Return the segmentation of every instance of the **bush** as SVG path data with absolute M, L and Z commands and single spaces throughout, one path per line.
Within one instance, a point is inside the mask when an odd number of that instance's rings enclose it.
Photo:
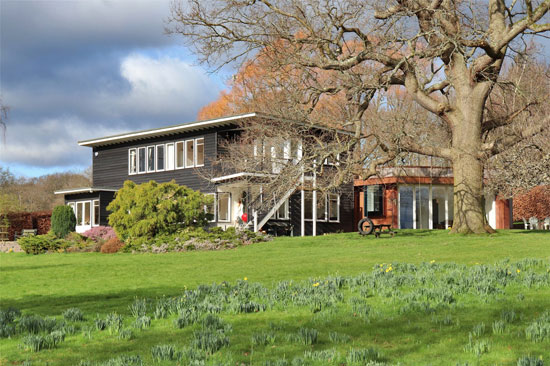
M 111 239 L 104 243 L 101 247 L 101 253 L 110 254 L 115 253 L 122 249 L 124 246 L 124 242 L 120 241 L 117 237 Z
M 18 243 L 23 251 L 28 254 L 41 254 L 50 251 L 58 250 L 67 246 L 67 242 L 62 239 L 57 239 L 54 234 L 48 234 L 44 235 L 29 236 L 18 238 Z
M 69 233 L 75 231 L 76 223 L 76 218 L 73 209 L 69 206 L 65 205 L 61 205 L 54 208 L 51 219 L 51 231 L 59 238 L 63 238 Z
M 101 241 L 106 241 L 111 239 L 116 238 L 116 234 L 113 228 L 112 228 L 108 226 L 98 226 L 90 229 L 83 233 L 82 234 L 83 236 L 88 238 L 96 242 Z
M 116 194 L 115 198 L 107 207 L 111 212 L 109 219 L 109 223 L 114 229 L 118 237 L 123 240 L 130 238 L 152 238 L 161 234 L 171 234 L 182 228 L 189 227 L 200 227 L 207 224 L 207 216 L 203 207 L 211 201 L 210 197 L 186 187 L 178 185 L 174 181 L 160 184 L 154 181 L 137 185 L 131 181 L 126 181 L 123 187 Z

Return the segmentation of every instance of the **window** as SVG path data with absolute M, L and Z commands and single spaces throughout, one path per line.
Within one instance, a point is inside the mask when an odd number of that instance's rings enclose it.
M 99 200 L 93 200 L 93 220 L 92 225 L 94 226 L 98 226 L 100 221 L 100 213 Z
M 326 195 L 318 193 L 317 194 L 317 221 L 326 221 Z
M 328 194 L 328 217 L 329 221 L 336 222 L 340 221 L 339 220 L 339 213 L 340 199 L 339 195 L 335 194 Z
M 230 222 L 231 210 L 230 203 L 231 205 L 231 198 L 230 193 L 218 193 L 218 208 L 217 206 L 218 212 L 218 221 L 221 222 Z
M 177 142 L 176 145 L 176 168 L 179 169 L 184 168 L 184 143 L 183 141 L 181 142 Z
M 76 205 L 76 224 L 78 225 L 82 225 L 83 219 L 83 202 L 77 202 Z
M 185 168 L 194 167 L 194 140 L 188 140 L 186 141 L 185 142 Z
M 174 168 L 174 144 L 172 143 L 168 143 L 170 144 L 166 144 L 166 170 L 173 170 Z
M 137 156 L 136 149 L 130 149 L 129 152 L 129 173 L 130 175 L 138 173 L 137 172 Z
M 155 147 L 153 146 L 149 146 L 147 149 L 147 171 L 150 172 L 154 172 L 155 170 Z
M 216 209 L 215 194 L 206 194 L 207 196 L 211 196 L 212 200 L 207 204 L 204 207 L 205 212 L 209 221 L 212 222 L 216 221 Z
M 141 173 L 145 173 L 146 171 L 146 148 L 144 147 L 142 147 L 138 149 L 138 172 Z
M 163 171 L 164 169 L 164 160 L 165 156 L 164 151 L 164 145 L 157 145 L 156 148 L 156 153 L 157 161 L 156 165 L 157 171 Z
M 379 216 L 383 214 L 383 185 L 371 185 L 367 186 L 364 186 L 364 216 Z
M 91 202 L 89 201 L 85 201 L 84 204 L 84 211 L 83 216 L 84 222 L 83 220 L 83 225 L 91 225 Z
M 307 191 L 305 192 L 304 193 L 304 216 L 306 220 L 312 220 L 313 216 L 313 209 L 312 211 L 313 203 L 313 194 L 311 191 Z
M 195 160 L 195 166 L 203 166 L 204 164 L 204 138 L 199 138 L 195 140 L 196 144 L 195 151 L 196 155 Z
M 76 216 L 75 203 L 74 202 L 70 202 L 69 204 L 68 202 L 68 206 L 72 208 L 74 215 L 75 213 L 75 218 Z
M 279 219 L 285 220 L 289 219 L 289 202 L 287 198 L 279 208 L 276 213 L 276 218 Z

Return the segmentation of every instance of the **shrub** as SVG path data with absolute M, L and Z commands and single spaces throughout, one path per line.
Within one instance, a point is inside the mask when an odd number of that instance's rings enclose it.
M 101 241 L 106 241 L 111 239 L 116 238 L 116 234 L 113 228 L 112 228 L 108 226 L 98 226 L 90 229 L 83 233 L 81 234 L 84 236 L 96 242 Z
M 48 335 L 44 336 L 45 335 L 35 335 L 31 334 L 23 338 L 23 344 L 29 348 L 32 352 L 38 352 L 44 349 L 50 349 L 55 347 L 54 341 L 52 337 Z
M 122 249 L 124 246 L 124 242 L 115 237 L 115 238 L 110 239 L 101 246 L 101 253 L 103 253 L 110 254 L 115 253 Z
M 166 360 L 173 361 L 178 359 L 178 351 L 177 353 L 174 345 L 156 345 L 151 348 L 151 354 L 154 361 L 162 361 Z
M 63 238 L 70 232 L 74 232 L 76 225 L 76 218 L 73 209 L 69 206 L 65 205 L 61 205 L 55 207 L 52 214 L 51 221 L 51 229 L 54 234 L 59 238 Z
M 58 249 L 66 247 L 66 242 L 62 239 L 58 239 L 52 234 L 45 234 L 47 235 L 26 236 L 18 239 L 18 243 L 23 251 L 24 251 L 28 254 L 41 254 L 50 251 L 58 250 Z
M 540 358 L 528 356 L 523 356 L 519 358 L 517 362 L 517 366 L 544 366 L 544 363 L 542 357 Z
M 109 223 L 114 229 L 118 237 L 123 240 L 130 238 L 152 238 L 160 234 L 171 234 L 182 228 L 189 227 L 200 227 L 207 224 L 207 216 L 203 207 L 211 201 L 210 197 L 184 186 L 180 186 L 173 181 L 166 183 L 159 183 L 152 181 L 138 185 L 131 181 L 126 181 L 107 208 L 111 211 L 109 218 Z

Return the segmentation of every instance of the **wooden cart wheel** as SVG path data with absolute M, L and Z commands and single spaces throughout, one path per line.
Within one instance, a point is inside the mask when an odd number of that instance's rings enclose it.
M 371 219 L 367 217 L 365 217 L 359 221 L 358 226 L 359 233 L 362 235 L 367 235 L 371 234 L 374 228 L 374 225 Z

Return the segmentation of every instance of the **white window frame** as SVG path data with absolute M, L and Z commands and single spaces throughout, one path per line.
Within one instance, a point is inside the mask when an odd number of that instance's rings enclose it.
M 280 207 L 277 209 L 275 217 L 279 220 L 288 220 L 290 219 L 289 210 L 289 199 L 287 198 L 283 204 L 280 206 L 284 206 L 286 208 L 284 217 L 281 217 L 279 214 L 280 210 L 279 212 Z
M 326 216 L 329 222 L 339 223 L 340 221 L 340 194 L 330 193 L 328 194 L 327 195 L 327 214 Z M 337 219 L 335 220 L 331 220 L 330 203 L 331 199 L 330 196 L 333 195 L 337 197 Z
M 100 214 L 100 210 L 99 199 L 94 199 L 93 201 L 92 199 L 91 210 L 92 215 L 91 220 L 91 225 L 94 226 L 99 226 L 100 223 L 99 222 L 101 219 Z M 96 204 L 97 202 L 98 218 L 98 222 L 96 222 L 95 218 L 96 208 Z
M 213 207 L 214 211 L 213 218 L 212 220 L 209 220 L 209 222 L 216 222 L 217 218 L 217 195 L 214 193 L 205 193 L 206 196 L 213 196 Z M 208 210 L 207 205 L 204 205 L 204 212 L 207 213 L 208 213 L 207 208 Z
M 191 139 L 189 140 L 185 140 L 184 149 L 184 156 L 185 154 L 184 160 L 184 164 L 185 168 L 191 168 L 195 167 L 195 139 Z M 192 164 L 189 164 L 188 166 L 188 153 L 187 149 L 188 143 L 191 143 L 191 145 L 193 149 L 193 160 Z
M 165 171 L 169 171 L 174 170 L 176 165 L 176 161 L 175 144 L 173 143 L 166 143 L 165 148 Z M 172 162 L 173 164 L 171 168 L 168 165 L 169 159 L 168 159 L 170 155 L 169 152 L 169 147 L 172 147 Z
M 175 156 L 174 161 L 174 165 L 176 170 L 185 168 L 186 158 L 186 146 L 185 141 L 178 141 L 174 143 L 174 152 Z M 180 167 L 178 164 L 178 145 L 182 146 L 182 164 Z
M 128 150 L 128 175 L 134 175 L 138 174 L 138 161 L 137 150 L 136 148 L 132 148 Z M 132 160 L 131 156 L 132 150 L 135 154 L 135 172 L 132 172 L 131 168 L 132 166 L 131 162 Z
M 322 199 L 323 197 L 325 202 L 324 207 L 324 213 L 323 217 L 325 217 L 320 219 L 318 218 L 315 220 L 318 222 L 327 222 L 328 217 L 327 212 L 328 214 L 328 203 L 327 194 L 323 194 L 322 197 Z M 318 200 L 321 198 L 318 192 L 317 194 L 317 198 Z M 317 206 L 317 213 L 319 213 L 319 209 Z
M 147 164 L 146 171 L 148 173 L 153 173 L 155 172 L 156 164 L 156 149 L 154 145 L 152 146 L 147 146 L 146 151 L 146 166 Z M 149 152 L 151 148 L 153 152 L 153 165 L 154 165 L 153 169 L 149 169 L 151 168 L 149 165 Z
M 155 151 L 156 157 L 155 155 L 156 161 L 156 172 L 161 172 L 165 170 L 166 164 L 166 148 L 164 144 L 160 144 L 155 146 Z M 163 160 L 163 168 L 161 169 L 158 168 L 159 164 L 159 157 L 160 155 L 158 149 L 159 151 L 159 147 L 163 147 L 163 154 L 162 152 Z
M 231 222 L 232 208 L 231 209 L 232 201 L 231 192 L 218 192 L 216 198 L 217 202 L 216 213 L 216 218 L 218 222 L 225 222 L 223 223 Z M 219 196 L 222 194 L 227 194 L 229 198 L 228 207 L 228 218 L 227 220 L 223 220 L 219 219 L 219 211 L 220 213 L 219 205 L 220 201 Z
M 195 167 L 202 167 L 204 166 L 205 156 L 205 141 L 204 137 L 199 137 L 194 140 L 194 161 Z M 200 140 L 202 140 L 203 151 L 203 155 L 202 159 L 203 163 L 202 164 L 198 164 L 198 150 L 197 148 L 199 139 Z
M 147 173 L 147 148 L 145 147 L 140 147 L 138 148 L 137 149 L 137 174 L 143 174 Z M 140 155 L 140 150 L 141 150 L 145 151 L 144 156 L 144 161 L 145 159 L 144 166 L 144 171 L 140 171 L 140 160 L 141 162 Z

